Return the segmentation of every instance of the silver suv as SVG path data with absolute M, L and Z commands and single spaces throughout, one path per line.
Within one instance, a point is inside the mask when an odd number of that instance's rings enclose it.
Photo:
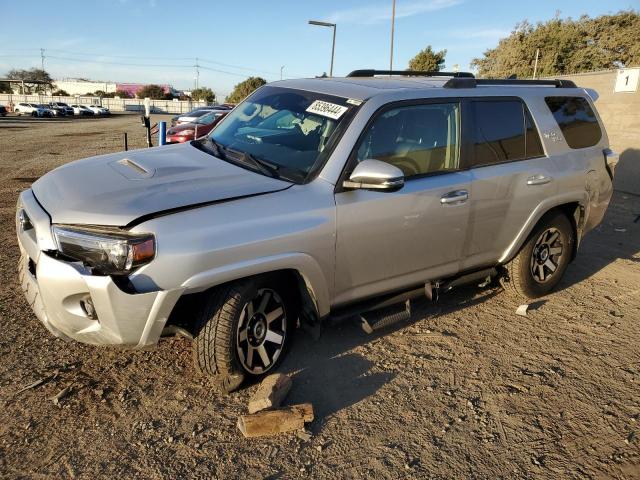
M 67 164 L 45 175 L 20 195 L 17 211 L 17 231 L 21 251 L 20 282 L 37 317 L 56 336 L 93 344 L 154 345 L 163 334 L 182 332 L 192 336 L 195 365 L 204 372 L 223 375 L 236 387 L 246 375 L 260 375 L 274 368 L 289 345 L 293 328 L 301 324 L 318 325 L 326 318 L 356 312 L 374 312 L 417 295 L 433 296 L 461 284 L 499 278 L 505 287 L 529 299 L 546 294 L 560 281 L 584 234 L 601 221 L 611 197 L 613 171 L 617 162 L 593 103 L 597 95 L 566 81 L 481 80 L 465 73 L 384 72 L 361 69 L 344 78 L 286 80 L 262 87 L 234 109 L 207 137 L 189 143 L 100 156 Z

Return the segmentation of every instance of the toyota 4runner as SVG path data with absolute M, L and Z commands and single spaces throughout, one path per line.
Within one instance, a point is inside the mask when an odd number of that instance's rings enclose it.
M 347 77 L 278 81 L 258 89 L 230 113 L 207 137 L 184 144 L 98 156 L 67 164 L 43 176 L 19 196 L 16 218 L 21 257 L 18 275 L 29 303 L 40 321 L 57 337 L 95 344 L 115 344 L 143 347 L 155 344 L 163 334 L 182 332 L 193 337 L 194 362 L 201 371 L 236 379 L 273 370 L 291 341 L 293 328 L 301 323 L 317 325 L 325 318 L 351 312 L 372 312 L 420 294 L 429 297 L 463 283 L 484 282 L 499 277 L 504 287 L 528 299 L 544 295 L 558 284 L 585 233 L 601 222 L 612 194 L 612 178 L 618 157 L 609 150 L 607 136 L 594 105 L 597 94 L 565 80 L 482 80 L 465 73 L 387 72 L 360 69 Z

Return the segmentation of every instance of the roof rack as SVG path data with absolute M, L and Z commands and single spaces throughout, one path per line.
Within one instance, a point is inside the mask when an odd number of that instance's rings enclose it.
M 467 72 L 453 72 L 431 71 L 394 70 L 360 69 L 362 70 L 355 70 L 349 73 L 346 77 L 373 77 L 376 75 L 401 76 L 447 77 L 460 78 L 474 78 L 474 74 Z
M 561 80 L 557 79 L 553 80 L 541 80 L 507 79 L 480 79 L 470 78 L 452 78 L 443 85 L 444 88 L 474 88 L 479 85 L 494 86 L 550 86 L 558 88 L 576 88 L 576 84 L 570 80 Z

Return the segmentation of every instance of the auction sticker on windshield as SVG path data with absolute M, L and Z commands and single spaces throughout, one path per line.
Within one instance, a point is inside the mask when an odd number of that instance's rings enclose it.
M 340 118 L 349 108 L 344 106 L 324 101 L 319 100 L 315 100 L 306 110 L 307 112 L 327 117 L 336 120 Z

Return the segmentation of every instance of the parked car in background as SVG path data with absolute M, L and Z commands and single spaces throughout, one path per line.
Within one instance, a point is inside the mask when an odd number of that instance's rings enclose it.
M 49 110 L 54 117 L 59 117 L 66 116 L 66 111 L 65 109 L 58 106 L 53 103 L 50 103 L 46 104 L 42 104 L 41 106 L 47 110 Z
M 14 112 L 19 115 L 29 115 L 41 117 L 44 116 L 44 109 L 35 104 L 23 102 L 20 103 L 16 104 L 14 108 Z
M 175 126 L 171 128 L 167 131 L 167 142 L 174 143 L 181 143 L 199 138 L 209 133 L 228 113 L 228 111 L 211 111 L 191 123 L 186 123 Z
M 179 125 L 185 123 L 191 123 L 195 121 L 202 116 L 212 111 L 227 111 L 224 109 L 219 109 L 216 107 L 202 107 L 184 114 L 178 115 L 172 118 L 171 126 Z
M 0 117 L 5 117 L 7 114 L 7 110 L 5 106 L 0 105 Z
M 72 108 L 67 104 L 63 102 L 50 102 L 49 105 L 58 107 L 64 109 L 66 114 L 69 115 L 73 115 L 74 113 L 73 108 Z
M 42 116 L 45 117 L 52 117 L 57 116 L 57 112 L 55 112 L 45 104 L 36 104 L 36 106 L 42 110 Z
M 94 115 L 95 113 L 84 105 L 81 105 L 75 104 L 70 106 L 72 109 L 73 107 L 74 115 L 84 115 L 82 116 L 90 115 Z
M 110 112 L 107 108 L 97 105 L 90 105 L 86 107 L 97 115 L 106 115 L 110 113 Z

